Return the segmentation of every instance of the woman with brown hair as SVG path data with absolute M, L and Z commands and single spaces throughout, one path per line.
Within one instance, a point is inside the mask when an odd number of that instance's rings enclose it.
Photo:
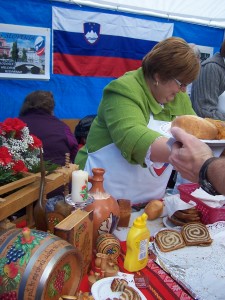
M 65 153 L 69 153 L 71 162 L 74 162 L 75 157 L 78 150 L 78 144 L 76 139 L 68 126 L 63 122 L 54 116 L 54 111 L 55 103 L 53 95 L 50 91 L 37 90 L 27 95 L 21 108 L 19 118 L 24 121 L 27 125 L 31 133 L 35 135 L 40 138 L 43 144 L 44 156 L 44 160 L 64 166 L 65 164 Z
M 167 133 L 164 126 L 178 115 L 195 114 L 185 88 L 198 76 L 200 64 L 192 48 L 182 38 L 171 37 L 160 42 L 145 56 L 139 69 L 127 73 L 111 82 L 105 87 L 102 100 L 99 107 L 97 116 L 93 122 L 88 135 L 86 145 L 79 150 L 75 161 L 91 175 L 93 167 L 100 167 L 105 169 L 104 184 L 107 191 L 116 198 L 128 198 L 134 203 L 148 202 L 152 199 L 158 199 L 164 196 L 165 190 L 173 168 L 168 162 L 169 153 Z

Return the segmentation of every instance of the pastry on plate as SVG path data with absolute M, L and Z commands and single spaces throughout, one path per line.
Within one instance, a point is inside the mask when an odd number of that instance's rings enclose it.
M 114 292 L 120 291 L 124 291 L 125 287 L 128 286 L 128 282 L 125 279 L 121 278 L 122 279 L 118 278 L 114 278 L 112 281 L 111 286 L 111 290 Z
M 114 278 L 112 281 L 111 286 L 111 290 L 114 292 L 122 292 L 118 299 L 119 300 L 141 300 L 141 296 L 139 294 L 133 287 L 129 286 L 127 281 L 125 279 L 121 278 Z

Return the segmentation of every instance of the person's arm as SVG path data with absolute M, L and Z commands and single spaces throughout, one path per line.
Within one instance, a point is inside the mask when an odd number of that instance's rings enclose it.
M 151 153 L 150 158 L 152 162 L 160 162 L 164 163 L 168 162 L 168 158 L 169 158 L 170 151 L 167 145 L 168 138 L 161 136 L 154 141 L 151 146 Z
M 207 171 L 207 175 L 208 179 L 211 184 L 215 189 L 218 193 L 225 195 L 225 157 L 221 157 L 211 162 L 208 167 Z
M 203 142 L 179 128 L 175 127 L 171 129 L 171 132 L 177 141 L 173 144 L 171 153 L 169 157 L 169 161 L 174 167 L 180 173 L 182 177 L 189 180 L 193 182 L 199 183 L 199 174 L 202 167 L 206 160 L 214 156 L 213 155 L 212 150 Z M 217 158 L 212 160 L 208 166 L 206 173 L 207 179 L 217 192 L 221 194 L 225 194 L 225 158 Z

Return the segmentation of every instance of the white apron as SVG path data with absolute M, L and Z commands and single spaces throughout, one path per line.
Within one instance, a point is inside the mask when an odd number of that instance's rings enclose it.
M 173 168 L 170 164 L 167 166 L 162 174 L 159 176 L 154 172 L 153 167 L 149 168 L 143 168 L 139 165 L 130 164 L 121 154 L 119 149 L 114 144 L 110 144 L 95 152 L 88 154 L 88 158 L 84 169 L 92 176 L 92 168 L 105 168 L 104 181 L 104 189 L 116 199 L 130 199 L 133 204 L 147 202 L 152 199 L 159 199 L 164 196 L 165 190 Z M 166 122 L 154 120 L 151 116 L 148 127 L 154 130 L 159 131 L 160 126 Z

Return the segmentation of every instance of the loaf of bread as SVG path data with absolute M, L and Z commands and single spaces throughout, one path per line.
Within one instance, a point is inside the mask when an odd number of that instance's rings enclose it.
M 208 121 L 216 126 L 218 131 L 216 138 L 218 140 L 225 139 L 225 121 L 212 119 L 210 118 L 204 118 Z
M 158 245 L 159 249 L 163 252 L 167 252 L 185 247 L 186 245 L 182 236 L 178 231 L 174 230 L 166 229 L 167 230 L 162 230 L 157 233 L 155 237 L 156 244 Z
M 148 220 L 153 220 L 157 218 L 162 214 L 164 205 L 162 201 L 160 200 L 152 200 L 145 206 L 144 211 L 148 216 Z
M 120 216 L 119 221 L 117 226 L 120 227 L 128 227 L 131 215 L 131 201 L 127 199 L 118 199 L 117 201 L 119 206 L 120 212 Z
M 193 246 L 197 245 L 202 246 L 209 246 L 212 242 L 208 229 L 204 224 L 200 223 L 196 223 L 192 222 L 194 223 L 189 223 L 183 226 L 181 232 L 182 235 L 185 242 L 187 246 Z
M 181 128 L 188 133 L 200 139 L 212 140 L 217 139 L 218 131 L 216 125 L 204 118 L 199 117 L 194 115 L 183 115 L 175 118 L 171 123 L 171 128 L 173 127 L 177 127 Z

